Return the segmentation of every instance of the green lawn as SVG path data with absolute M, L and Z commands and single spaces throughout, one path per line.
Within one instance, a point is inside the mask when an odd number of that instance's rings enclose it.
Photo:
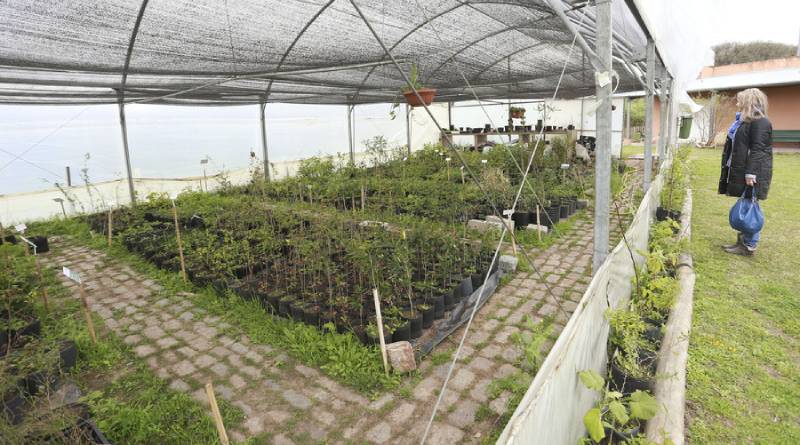
M 761 203 L 766 216 L 766 224 L 756 256 L 751 258 L 730 255 L 721 250 L 720 245 L 735 241 L 735 232 L 729 228 L 726 216 L 735 199 L 717 195 L 720 150 L 694 150 L 692 156 L 693 186 L 694 191 L 692 248 L 697 276 L 694 299 L 694 312 L 688 364 L 688 441 L 693 444 L 800 444 L 800 274 L 800 199 L 800 154 L 775 155 L 775 169 L 769 199 Z
M 632 155 L 642 155 L 644 152 L 644 147 L 641 145 L 633 146 L 635 145 L 624 145 L 621 150 L 621 158 L 624 159 Z M 654 151 L 657 147 L 652 147 Z

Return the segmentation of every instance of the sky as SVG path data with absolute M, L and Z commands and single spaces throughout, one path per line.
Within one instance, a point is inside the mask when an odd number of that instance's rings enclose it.
M 52 187 L 53 182 L 64 182 L 64 166 L 71 166 L 73 182 L 78 182 L 81 169 L 86 168 L 91 182 L 124 177 L 122 147 L 116 106 L 0 106 L 0 194 L 23 192 Z M 257 107 L 170 107 L 147 105 L 127 106 L 134 177 L 175 177 L 201 174 L 199 160 L 208 156 L 210 171 L 248 167 L 250 149 L 261 150 Z M 317 106 L 270 104 L 268 108 L 268 143 L 272 160 L 301 158 L 323 153 L 347 151 L 345 112 L 344 106 Z M 722 6 L 708 21 L 711 45 L 732 41 L 766 40 L 797 45 L 800 34 L 800 0 L 716 0 Z M 356 107 L 356 141 L 360 142 L 381 133 L 393 144 L 402 144 L 406 140 L 403 118 L 392 121 L 388 119 L 389 105 Z M 709 51 L 708 63 L 713 62 L 713 54 Z M 14 157 L 23 153 L 24 162 Z
M 712 45 L 733 41 L 739 42 L 757 40 L 764 40 L 797 45 L 800 38 L 800 1 L 796 0 L 728 0 L 721 2 L 725 7 L 718 10 L 718 14 L 714 19 L 717 23 L 712 33 Z

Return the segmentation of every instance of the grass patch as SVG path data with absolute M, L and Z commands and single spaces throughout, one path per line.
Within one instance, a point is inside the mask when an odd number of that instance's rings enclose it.
M 719 247 L 735 240 L 735 232 L 728 227 L 727 214 L 735 200 L 716 194 L 719 172 L 720 150 L 693 150 L 692 157 L 694 198 L 692 248 L 697 276 L 694 299 L 694 312 L 688 364 L 688 439 L 694 444 L 740 443 L 800 444 L 800 319 L 800 279 L 797 274 L 797 235 L 800 231 L 800 155 L 776 154 L 774 160 L 775 170 L 768 200 L 761 202 L 767 220 L 756 257 L 748 258 L 726 254 Z
M 117 337 L 107 329 L 102 319 L 93 317 L 99 340 L 95 345 L 89 337 L 80 303 L 54 276 L 61 271 L 43 268 L 43 279 L 48 288 L 51 312 L 45 312 L 40 299 L 36 299 L 36 312 L 42 323 L 42 343 L 51 344 L 63 339 L 75 340 L 78 350 L 77 365 L 63 378 L 78 385 L 85 394 L 83 401 L 89 405 L 94 420 L 111 441 L 122 444 L 219 444 L 215 427 L 206 409 L 188 395 L 171 389 L 160 379 Z M 28 443 L 18 434 L 24 434 L 25 424 L 13 428 L 0 419 L 0 437 L 9 440 L 1 443 Z M 226 424 L 230 427 L 237 427 L 243 419 L 242 411 L 220 399 L 220 409 Z M 37 409 L 31 416 L 39 414 Z

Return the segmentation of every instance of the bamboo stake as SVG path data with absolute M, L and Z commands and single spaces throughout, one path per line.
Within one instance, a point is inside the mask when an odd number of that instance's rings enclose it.
M 211 380 L 205 386 L 206 393 L 210 404 L 213 419 L 222 445 L 229 445 L 229 440 L 224 425 L 223 421 L 216 399 Z
M 540 213 L 540 209 L 539 205 L 536 205 L 536 213 L 537 233 L 538 239 L 541 243 L 542 238 L 541 235 L 541 228 Z
M 388 376 L 389 372 L 389 366 L 388 362 L 386 346 L 384 336 L 382 317 L 381 313 L 379 295 L 377 288 L 373 289 L 374 302 L 375 306 L 378 331 L 383 362 L 386 376 Z
M 49 312 L 49 308 L 47 288 L 45 285 L 42 285 L 42 296 L 44 307 L 46 312 Z M 41 284 L 43 281 L 39 260 L 38 261 L 38 254 L 35 258 L 35 265 L 38 279 Z
M 97 340 L 90 311 L 86 297 L 83 281 L 81 280 L 79 283 L 79 291 L 80 297 L 90 336 L 94 344 L 96 344 Z
M 365 192 L 365 188 L 363 184 L 362 183 L 361 190 L 361 210 L 364 211 L 365 209 L 366 196 Z
M 112 218 L 112 212 L 111 208 L 108 212 L 107 220 L 108 228 L 108 246 L 110 247 L 112 244 L 113 229 Z
M 179 255 L 181 269 L 181 273 L 184 283 L 188 282 L 185 268 L 185 263 L 181 238 L 180 229 L 178 221 L 176 204 L 174 198 L 172 201 L 172 210 L 173 214 L 177 240 Z

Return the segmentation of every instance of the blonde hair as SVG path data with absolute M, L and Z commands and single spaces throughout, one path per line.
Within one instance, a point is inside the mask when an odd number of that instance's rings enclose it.
M 741 109 L 741 120 L 747 122 L 767 117 L 768 100 L 765 94 L 760 90 L 756 88 L 749 88 L 738 93 L 736 97 Z

